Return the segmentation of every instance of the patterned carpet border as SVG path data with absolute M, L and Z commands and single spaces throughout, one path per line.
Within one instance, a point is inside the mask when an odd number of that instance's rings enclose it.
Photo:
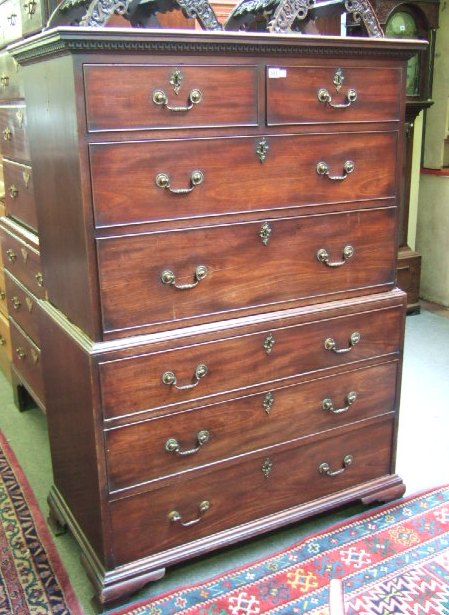
M 328 613 L 328 586 L 331 578 L 341 578 L 344 582 L 347 615 L 449 615 L 449 485 L 417 494 L 365 512 L 308 537 L 294 545 L 268 557 L 232 570 L 200 583 L 184 587 L 113 611 L 110 615 L 323 615 Z
M 1 564 L 0 587 L 0 613 L 7 615 L 83 615 L 83 611 L 73 591 L 47 525 L 26 477 L 13 451 L 0 430 L 0 542 Z

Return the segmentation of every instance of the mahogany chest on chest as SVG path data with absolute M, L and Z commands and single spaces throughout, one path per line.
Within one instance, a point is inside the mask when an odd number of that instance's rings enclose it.
M 374 501 L 400 496 L 405 488 L 394 470 L 406 296 L 395 288 L 398 188 L 401 173 L 406 59 L 417 50 L 416 42 L 303 36 L 62 28 L 49 31 L 10 50 L 23 67 L 43 272 L 49 299 L 40 301 L 42 358 L 54 476 L 50 502 L 52 517 L 69 526 L 82 547 L 83 560 L 101 603 L 108 603 L 162 575 L 171 564 L 355 500 Z

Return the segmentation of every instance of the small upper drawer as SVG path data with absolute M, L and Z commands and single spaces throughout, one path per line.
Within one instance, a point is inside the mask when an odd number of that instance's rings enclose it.
M 87 125 L 89 131 L 154 129 L 159 128 L 180 128 L 258 125 L 258 67 L 249 65 L 221 66 L 191 65 L 187 66 L 147 65 L 88 65 L 84 67 Z
M 40 347 L 39 315 L 38 311 L 40 308 L 34 296 L 21 284 L 16 280 L 6 271 L 5 277 L 7 298 L 9 315 L 13 318 L 33 341 Z
M 0 148 L 2 155 L 8 158 L 17 159 L 23 161 L 29 161 L 30 157 L 28 137 L 26 129 L 26 109 L 25 105 L 2 105 L 0 108 Z
M 148 327 L 177 324 L 183 326 L 213 316 L 224 315 L 228 318 L 243 315 L 256 308 L 263 310 L 307 303 L 313 298 L 320 302 L 361 294 L 393 288 L 395 277 L 395 256 L 396 206 L 323 214 L 315 214 L 234 224 L 221 225 L 97 239 L 103 329 L 107 334 L 134 328 L 134 333 L 143 333 Z
M 401 83 L 401 73 L 399 69 L 391 68 L 350 67 L 292 66 L 278 66 L 267 66 L 267 125 L 300 124 L 330 122 L 369 122 L 398 120 L 400 116 Z
M 24 94 L 23 87 L 23 81 L 20 68 L 18 64 L 8 52 L 0 53 L 0 100 L 8 100 L 20 98 L 23 98 Z
M 5 188 L 5 197 L 6 211 L 8 215 L 22 222 L 32 229 L 37 230 L 36 205 L 35 207 L 32 167 L 4 159 L 3 165 Z
M 41 270 L 40 253 L 37 245 L 31 243 L 31 238 L 25 233 L 21 235 L 13 233 L 10 228 L 6 228 L 4 224 L 0 229 L 2 254 L 4 267 L 10 271 L 17 279 L 30 289 L 33 294 L 40 298 L 45 298 L 46 294 L 43 285 L 43 279 Z
M 198 405 L 198 399 L 269 383 L 278 382 L 320 369 L 342 367 L 350 363 L 399 352 L 403 326 L 403 306 L 397 304 L 388 308 L 368 312 L 358 311 L 343 317 L 330 317 L 329 310 L 316 308 L 307 312 L 310 321 L 298 322 L 299 317 L 288 324 L 279 317 L 261 325 L 252 325 L 244 335 L 237 331 L 234 337 L 201 343 L 196 340 L 175 347 L 166 352 L 153 351 L 124 359 L 100 362 L 99 369 L 104 411 L 108 419 L 151 409 L 173 406 Z
M 193 218 L 209 215 L 292 207 L 292 206 L 362 200 L 395 196 L 395 189 L 397 161 L 397 131 L 383 132 L 366 132 L 328 133 L 309 135 L 268 136 L 257 138 L 182 139 L 168 141 L 148 141 L 133 143 L 94 144 L 90 148 L 95 223 L 99 227 L 160 220 Z

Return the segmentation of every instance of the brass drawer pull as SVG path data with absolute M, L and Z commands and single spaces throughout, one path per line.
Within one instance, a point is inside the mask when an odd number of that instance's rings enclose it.
M 176 284 L 176 276 L 174 272 L 170 270 L 164 270 L 161 275 L 161 280 L 164 284 L 173 286 L 180 290 L 184 290 L 193 288 L 197 286 L 199 282 L 207 277 L 208 273 L 207 267 L 203 265 L 200 265 L 196 267 L 194 275 L 194 282 L 186 284 Z
M 335 340 L 332 338 L 326 338 L 324 342 L 324 346 L 326 350 L 334 352 L 338 354 L 346 353 L 352 350 L 355 345 L 358 344 L 361 338 L 361 334 L 358 332 L 353 332 L 349 339 L 349 346 L 346 348 L 340 348 L 342 349 L 337 348 Z
M 320 88 L 317 93 L 317 97 L 319 101 L 335 109 L 346 108 L 352 105 L 351 104 L 357 100 L 357 92 L 354 88 L 349 89 L 346 95 L 345 103 L 332 103 L 332 96 L 326 88 Z
M 8 75 L 3 73 L 0 77 L 0 84 L 3 89 L 6 89 L 9 85 L 9 77 Z
M 176 438 L 170 438 L 166 441 L 165 446 L 165 451 L 181 456 L 188 456 L 194 454 L 199 451 L 202 446 L 208 442 L 210 438 L 210 434 L 208 430 L 200 430 L 196 435 L 197 442 L 197 446 L 191 449 L 185 450 L 181 450 L 181 446 Z
M 174 194 L 187 194 L 193 191 L 195 187 L 201 184 L 204 180 L 204 175 L 202 171 L 198 170 L 194 170 L 191 174 L 190 179 L 190 188 L 179 188 L 175 189 L 170 187 L 170 177 L 168 173 L 162 172 L 158 173 L 155 179 L 155 182 L 158 187 L 162 189 L 166 189 L 170 192 Z
M 352 245 L 347 245 L 343 248 L 342 255 L 342 260 L 332 262 L 329 260 L 330 256 L 328 252 L 324 247 L 318 250 L 316 255 L 318 261 L 324 264 L 329 267 L 339 267 L 345 264 L 354 254 L 355 251 Z
M 337 470 L 332 470 L 327 462 L 321 463 L 318 469 L 320 473 L 332 477 L 336 476 L 344 472 L 346 468 L 352 464 L 353 460 L 352 455 L 346 455 L 343 460 L 342 466 L 344 467 Z
M 9 194 L 12 199 L 16 199 L 18 197 L 19 193 L 19 191 L 17 187 L 13 184 L 9 187 Z
M 35 275 L 35 277 L 36 281 L 39 287 L 43 287 L 43 274 L 39 272 Z
M 25 351 L 22 347 L 18 347 L 17 349 L 16 347 L 16 353 L 18 357 L 20 360 L 24 360 L 26 357 L 27 356 Z
M 15 262 L 17 258 L 17 256 L 13 249 L 8 249 L 6 252 L 8 259 L 11 262 Z
M 9 23 L 11 27 L 15 26 L 17 22 L 17 14 L 15 13 L 11 13 L 8 17 L 7 15 L 7 20 Z
M 1 334 L 0 336 L 0 346 L 5 346 L 6 344 L 6 340 Z
M 169 386 L 173 386 L 179 390 L 188 390 L 193 388 L 197 386 L 202 378 L 204 378 L 208 373 L 208 368 L 206 364 L 199 364 L 196 368 L 194 374 L 194 380 L 191 384 L 183 385 L 178 385 L 176 375 L 171 371 L 167 371 L 163 373 L 162 377 L 162 381 L 165 385 Z
M 2 132 L 3 135 L 3 139 L 6 141 L 11 141 L 13 136 L 13 132 L 11 128 L 8 125 Z
M 346 396 L 346 406 L 337 409 L 333 407 L 333 403 L 331 398 L 326 398 L 322 400 L 322 409 L 330 412 L 336 415 L 344 413 L 348 411 L 350 406 L 356 401 L 357 397 L 357 393 L 354 391 L 350 391 Z
M 351 160 L 347 160 L 343 165 L 343 175 L 338 175 L 334 176 L 330 175 L 329 167 L 327 163 L 323 161 L 318 162 L 316 168 L 318 175 L 322 175 L 333 181 L 342 181 L 346 179 L 348 175 L 354 171 L 355 167 L 355 163 Z
M 0 289 L 0 298 L 1 300 L 5 300 L 6 296 L 6 292 L 2 289 Z
M 199 505 L 199 516 L 195 519 L 186 522 L 182 521 L 182 517 L 180 513 L 175 510 L 171 511 L 168 515 L 169 520 L 174 523 L 179 523 L 184 527 L 188 527 L 196 524 L 201 521 L 202 515 L 210 509 L 210 502 L 204 499 Z
M 185 112 L 191 110 L 193 106 L 200 103 L 203 96 L 200 90 L 195 88 L 191 90 L 189 94 L 187 106 L 170 106 L 168 103 L 168 97 L 163 90 L 155 90 L 152 99 L 154 104 L 165 107 L 168 110 L 174 112 Z
M 14 310 L 18 311 L 22 305 L 20 300 L 17 296 L 13 296 L 11 300 Z
M 23 7 L 25 12 L 30 18 L 35 14 L 36 10 L 37 3 L 36 0 L 29 0 L 28 2 L 24 3 Z

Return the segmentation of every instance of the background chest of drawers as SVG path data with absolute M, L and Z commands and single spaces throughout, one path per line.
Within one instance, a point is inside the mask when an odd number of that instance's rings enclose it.
M 186 32 L 59 30 L 48 32 L 10 49 L 24 70 L 31 154 L 47 300 L 40 300 L 43 372 L 55 482 L 49 498 L 53 520 L 69 526 L 81 545 L 85 565 L 100 602 L 107 603 L 161 576 L 168 565 L 351 501 L 385 499 L 402 495 L 404 486 L 394 469 L 405 302 L 404 293 L 394 288 L 398 190 L 402 157 L 405 61 L 419 46 L 407 41 Z
M 43 298 L 45 295 L 40 265 L 40 255 L 32 171 L 27 130 L 27 117 L 21 70 L 13 58 L 4 50 L 0 55 L 0 148 L 2 160 L 4 210 L 0 222 L 0 237 L 2 256 L 1 295 L 2 313 L 0 317 L 3 344 L 1 348 L 2 366 L 5 373 L 11 377 L 16 404 L 22 410 L 36 403 L 45 410 L 45 399 L 40 358 L 40 346 L 37 297 Z

